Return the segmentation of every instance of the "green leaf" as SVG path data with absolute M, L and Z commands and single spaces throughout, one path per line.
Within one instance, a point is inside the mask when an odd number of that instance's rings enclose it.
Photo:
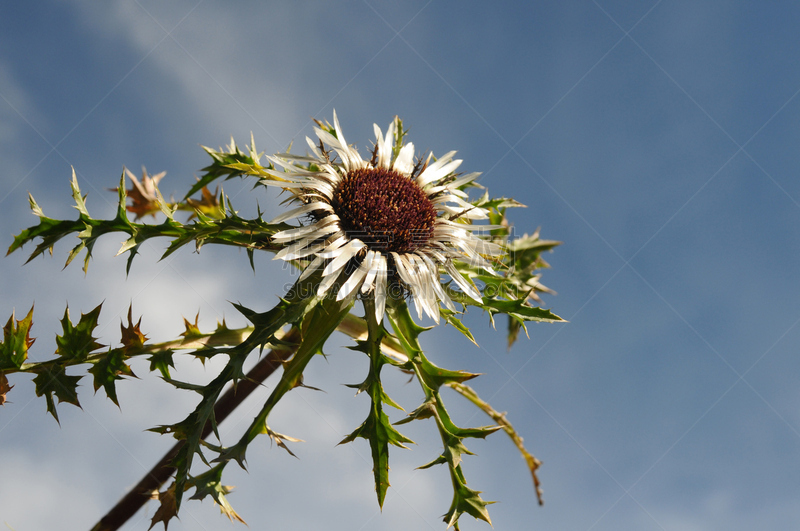
M 526 304 L 524 300 L 504 300 L 487 298 L 485 297 L 483 301 L 483 307 L 492 313 L 504 313 L 522 322 L 528 321 L 547 322 L 565 322 L 565 320 L 551 312 L 550 310 L 538 307 L 533 307 Z
M 232 521 L 237 521 L 246 525 L 246 523 L 236 512 L 230 505 L 225 496 L 231 492 L 232 488 L 221 484 L 221 476 L 225 465 L 224 463 L 215 466 L 202 474 L 192 477 L 186 485 L 195 486 L 195 492 L 190 499 L 195 499 L 202 500 L 209 495 L 219 507 L 222 513 Z
M 188 198 L 217 179 L 223 177 L 227 180 L 239 176 L 244 176 L 248 172 L 231 167 L 237 164 L 243 164 L 251 166 L 257 165 L 260 158 L 260 154 L 256 152 L 253 140 L 251 135 L 251 144 L 248 154 L 243 153 L 236 145 L 232 138 L 227 151 L 216 151 L 210 148 L 203 146 L 202 147 L 213 159 L 212 164 L 200 170 L 205 172 L 190 189 L 184 199 Z
M 448 462 L 447 458 L 443 455 L 439 455 L 438 457 L 431 461 L 421 466 L 417 467 L 417 469 L 422 470 L 430 468 L 437 465 L 443 464 L 447 464 Z
M 194 323 L 192 323 L 185 318 L 184 319 L 184 325 L 185 329 L 181 336 L 187 339 L 192 339 L 203 336 L 203 333 L 200 331 L 198 323 L 199 319 L 199 312 L 196 316 Z
M 373 401 L 367 419 L 355 430 L 338 444 L 343 444 L 354 441 L 358 437 L 364 438 L 369 442 L 373 461 L 373 469 L 379 506 L 382 507 L 389 484 L 388 476 L 389 466 L 389 453 L 388 448 L 389 444 L 406 449 L 405 443 L 413 443 L 413 441 L 404 436 L 392 426 L 388 416 L 383 412 L 379 401 Z
M 62 335 L 57 335 L 56 340 L 57 347 L 56 352 L 60 357 L 68 360 L 81 362 L 92 352 L 104 346 L 96 342 L 96 338 L 92 336 L 93 330 L 97 327 L 99 315 L 102 307 L 102 303 L 87 314 L 82 314 L 77 325 L 73 325 L 70 319 L 68 306 L 65 310 L 65 314 L 61 321 L 63 331 Z
M 177 389 L 193 391 L 203 395 L 206 390 L 206 386 L 204 385 L 181 381 L 170 378 L 163 378 L 166 382 L 172 385 Z
M 244 453 L 249 442 L 258 435 L 267 432 L 266 419 L 269 413 L 282 396 L 301 382 L 303 368 L 321 348 L 324 342 L 349 311 L 349 306 L 336 301 L 327 301 L 321 311 L 318 306 L 320 299 L 314 295 L 320 278 L 318 274 L 296 283 L 285 298 L 269 311 L 262 313 L 256 313 L 241 306 L 237 306 L 255 325 L 252 333 L 238 345 L 225 349 L 217 349 L 230 355 L 230 360 L 220 373 L 207 385 L 203 388 L 201 401 L 192 413 L 179 424 L 152 429 L 161 433 L 169 433 L 185 442 L 171 463 L 176 469 L 176 503 L 179 508 L 195 452 L 205 461 L 200 446 L 204 427 L 209 424 L 219 441 L 214 410 L 214 405 L 224 387 L 230 382 L 234 384 L 244 376 L 242 367 L 248 355 L 256 348 L 277 342 L 276 333 L 286 325 L 296 323 L 312 310 L 315 317 L 294 357 L 285 365 L 281 380 L 273 391 L 259 414 L 237 444 L 225 450 L 216 460 L 222 462 L 235 458 L 244 467 Z
M 462 383 L 463 382 L 479 376 L 479 374 L 460 371 L 447 370 L 437 366 L 428 360 L 424 353 L 420 352 L 415 366 L 417 370 L 417 375 L 420 379 L 422 383 L 432 391 L 438 391 L 442 385 L 446 385 L 452 382 Z
M 454 497 L 449 510 L 445 515 L 443 520 L 447 523 L 448 527 L 457 525 L 458 520 L 461 514 L 466 513 L 477 519 L 483 520 L 491 525 L 491 521 L 486 506 L 493 503 L 484 501 L 480 496 L 480 492 L 467 487 L 465 483 L 458 483 L 457 487 L 454 492 Z
M 426 396 L 425 402 L 410 415 L 407 421 L 431 417 L 435 418 L 443 444 L 443 451 L 441 455 L 420 468 L 427 468 L 439 464 L 447 464 L 453 486 L 454 497 L 451 506 L 444 519 L 448 526 L 458 527 L 458 519 L 461 514 L 466 513 L 491 523 L 486 506 L 491 502 L 486 502 L 481 499 L 478 492 L 467 487 L 461 465 L 461 455 L 470 453 L 463 443 L 463 439 L 469 437 L 483 438 L 497 430 L 501 426 L 489 426 L 465 429 L 457 426 L 453 423 L 443 404 L 439 391 L 441 385 L 460 385 L 460 381 L 464 381 L 476 375 L 459 371 L 449 371 L 437 367 L 426 359 L 419 344 L 418 337 L 423 329 L 414 323 L 405 301 L 391 301 L 387 308 L 390 322 L 411 363 Z
M 27 352 L 36 339 L 29 336 L 32 325 L 33 305 L 26 317 L 21 320 L 15 320 L 15 316 L 13 312 L 3 330 L 3 340 L 0 344 L 0 371 L 7 369 L 19 369 L 27 358 Z
M 551 240 L 543 240 L 539 238 L 539 232 L 538 230 L 532 235 L 526 234 L 512 241 L 507 244 L 510 260 L 512 266 L 513 276 L 512 280 L 518 283 L 522 286 L 529 285 L 529 280 L 535 276 L 534 271 L 539 268 L 545 268 L 550 266 L 540 257 L 541 253 L 551 250 L 563 242 Z
M 119 407 L 116 391 L 115 383 L 124 376 L 135 377 L 130 367 L 124 362 L 128 358 L 121 349 L 113 349 L 94 363 L 88 372 L 94 376 L 93 384 L 95 392 L 102 386 L 108 397 Z
M 427 419 L 433 417 L 435 413 L 435 407 L 433 403 L 433 398 L 427 400 L 404 418 L 394 423 L 396 425 L 406 424 L 415 420 Z
M 440 308 L 440 313 L 445 319 L 445 320 L 477 346 L 478 345 L 474 337 L 468 327 L 463 324 L 460 319 L 456 318 L 454 312 L 446 308 Z
M 382 508 L 389 485 L 389 445 L 406 448 L 405 443 L 413 443 L 413 441 L 404 436 L 392 426 L 388 416 L 383 410 L 383 403 L 402 410 L 384 391 L 380 377 L 381 369 L 389 360 L 381 351 L 381 343 L 387 333 L 381 324 L 377 322 L 375 315 L 375 300 L 370 296 L 362 299 L 364 306 L 368 332 L 366 340 L 357 340 L 357 346 L 351 348 L 364 352 L 369 357 L 370 365 L 367 377 L 363 383 L 358 386 L 359 391 L 365 391 L 370 395 L 371 403 L 367 417 L 359 427 L 341 441 L 340 444 L 351 442 L 358 437 L 366 439 L 369 443 L 373 460 L 373 470 L 379 506 Z
M 235 458 L 244 469 L 244 456 L 247 445 L 259 435 L 272 432 L 267 425 L 268 417 L 274 407 L 286 393 L 302 384 L 302 374 L 310 360 L 317 354 L 322 352 L 322 347 L 329 337 L 348 313 L 353 301 L 337 301 L 331 298 L 320 299 L 310 293 L 316 293 L 315 282 L 319 282 L 319 276 L 311 276 L 315 279 L 309 287 L 297 283 L 289 293 L 294 297 L 301 297 L 305 294 L 307 298 L 296 300 L 293 305 L 289 300 L 282 300 L 281 308 L 287 313 L 280 318 L 288 322 L 295 322 L 302 316 L 302 339 L 293 357 L 286 363 L 280 380 L 244 434 L 235 445 L 227 449 L 218 459 L 223 462 Z M 265 314 L 255 314 L 242 306 L 237 306 L 258 328 Z
M 437 417 L 441 422 L 442 426 L 447 433 L 460 440 L 466 438 L 484 438 L 502 428 L 498 425 L 492 425 L 475 428 L 460 428 L 454 423 L 445 408 L 441 400 L 439 400 L 434 404 Z M 451 382 L 454 383 L 461 383 L 459 382 Z
M 486 209 L 493 209 L 498 210 L 508 208 L 526 208 L 526 206 L 512 198 L 493 198 L 489 199 L 488 194 L 476 202 L 476 206 Z
M 59 422 L 54 397 L 57 398 L 59 403 L 66 402 L 74 405 L 80 407 L 77 394 L 77 385 L 82 376 L 73 376 L 67 375 L 63 366 L 57 365 L 50 365 L 44 367 L 33 380 L 35 387 L 35 392 L 37 396 L 44 396 L 47 403 L 47 411 L 52 414 L 56 421 Z
M 468 306 L 475 306 L 483 309 L 489 313 L 492 318 L 496 314 L 506 314 L 513 318 L 523 322 L 529 321 L 544 322 L 566 322 L 564 319 L 556 315 L 549 310 L 539 307 L 530 306 L 525 298 L 509 300 L 486 296 L 483 297 L 481 302 L 477 302 L 459 291 L 454 290 L 448 286 L 444 288 L 448 295 L 455 301 Z
M 149 359 L 150 363 L 150 371 L 158 370 L 165 379 L 171 378 L 169 367 L 175 368 L 173 358 L 174 351 L 170 350 L 163 350 L 152 354 Z
M 513 253 L 520 253 L 533 251 L 540 252 L 548 251 L 562 244 L 563 242 L 552 240 L 540 240 L 538 231 L 532 235 L 524 235 L 507 243 L 507 249 Z
M 507 342 L 507 346 L 509 350 L 517 340 L 519 335 L 520 330 L 523 328 L 522 324 L 517 320 L 513 318 L 508 318 Z M 527 328 L 526 331 L 527 334 Z
M 70 184 L 71 186 L 73 198 L 76 204 L 74 207 L 79 211 L 82 216 L 90 217 L 86 208 L 85 203 L 85 196 L 82 195 L 78 184 L 75 170 L 72 167 L 72 179 Z
M 72 248 L 68 254 L 65 267 L 82 252 L 86 252 L 83 269 L 87 270 L 93 247 L 98 238 L 112 232 L 122 232 L 128 235 L 118 253 L 129 252 L 126 268 L 128 272 L 141 244 L 146 240 L 158 237 L 168 237 L 171 242 L 161 258 L 166 257 L 187 243 L 194 242 L 197 249 L 206 243 L 224 244 L 253 249 L 276 250 L 282 247 L 271 242 L 271 235 L 290 226 L 284 223 L 273 225 L 268 224 L 259 218 L 251 220 L 241 219 L 226 202 L 227 207 L 220 210 L 221 219 L 212 218 L 195 209 L 196 222 L 183 224 L 168 216 L 163 223 L 156 225 L 133 223 L 129 221 L 124 211 L 125 194 L 120 191 L 120 204 L 116 217 L 111 220 L 98 220 L 90 217 L 74 176 L 71 184 L 79 215 L 75 221 L 58 220 L 47 218 L 31 196 L 29 200 L 33 213 L 39 217 L 39 225 L 24 230 L 17 235 L 8 250 L 9 254 L 37 238 L 41 240 L 28 258 L 28 262 L 47 251 L 51 253 L 56 242 L 71 234 L 75 234 L 80 242 Z M 159 194 L 159 205 L 171 213 Z
M 39 218 L 39 225 L 24 230 L 14 238 L 14 239 L 6 254 L 10 254 L 28 242 L 33 240 L 38 237 L 43 240 L 35 249 L 26 262 L 30 262 L 32 259 L 48 250 L 52 253 L 52 249 L 54 244 L 63 237 L 73 231 L 78 232 L 84 229 L 85 226 L 81 220 L 71 221 L 63 221 L 47 218 L 30 193 L 29 196 L 29 202 L 32 213 Z

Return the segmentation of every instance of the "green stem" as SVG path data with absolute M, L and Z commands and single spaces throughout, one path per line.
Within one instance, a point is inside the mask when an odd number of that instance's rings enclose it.
M 480 432 L 468 435 L 483 437 L 492 430 L 479 429 L 473 430 L 461 430 L 452 423 L 439 394 L 439 388 L 449 380 L 462 381 L 476 375 L 443 370 L 430 363 L 425 357 L 418 341 L 419 334 L 425 330 L 413 321 L 408 306 L 404 300 L 389 299 L 388 309 L 391 323 L 407 354 L 410 362 L 424 392 L 429 413 L 435 420 L 444 448 L 442 456 L 430 464 L 447 462 L 453 487 L 454 497 L 451 506 L 444 519 L 448 526 L 454 525 L 458 530 L 458 518 L 464 511 L 491 524 L 491 520 L 485 507 L 488 504 L 481 499 L 478 492 L 467 487 L 461 464 L 461 454 L 467 451 L 461 441 L 468 431 Z
M 382 326 L 377 320 L 375 313 L 375 304 L 374 295 L 372 293 L 362 299 L 367 327 L 367 339 L 361 344 L 370 360 L 370 366 L 368 376 L 362 387 L 366 386 L 371 399 L 371 408 L 365 424 L 365 433 L 369 441 L 373 460 L 373 469 L 379 506 L 382 508 L 387 490 L 390 485 L 388 477 L 388 448 L 389 438 L 379 432 L 388 422 L 388 418 L 383 411 L 383 392 L 380 377 L 381 368 L 385 362 L 381 352 L 381 341 L 385 333 Z
M 146 502 L 177 470 L 170 464 L 186 442 L 178 441 L 146 475 L 111 509 L 102 518 L 92 529 L 92 531 L 115 531 L 128 521 Z M 247 374 L 246 378 L 235 388 L 230 387 L 214 406 L 214 417 L 219 424 L 240 404 L 293 353 L 296 346 L 288 345 L 274 348 L 255 365 Z M 294 327 L 281 340 L 292 344 L 299 339 L 299 330 Z M 204 439 L 212 433 L 212 422 L 206 422 L 200 437 Z
M 130 357 L 160 354 L 171 351 L 186 350 L 195 350 L 207 348 L 230 346 L 240 344 L 252 334 L 254 326 L 248 326 L 240 328 L 230 329 L 225 328 L 208 333 L 195 333 L 187 337 L 162 342 L 146 344 L 137 348 L 129 348 L 125 350 L 125 355 Z M 39 362 L 32 362 L 24 363 L 18 368 L 11 367 L 2 371 L 6 375 L 19 372 L 38 373 L 53 367 L 67 367 L 96 362 L 109 355 L 109 351 L 92 353 L 83 359 L 73 359 L 55 358 Z M 356 340 L 365 340 L 368 335 L 367 322 L 362 318 L 350 313 L 340 323 L 337 330 Z M 401 362 L 408 361 L 401 345 L 394 337 L 386 335 L 382 339 L 382 348 L 384 353 Z M 280 339 L 280 331 L 275 336 Z M 119 349 L 112 349 L 112 353 Z
M 67 367 L 95 362 L 118 350 L 123 350 L 126 357 L 160 354 L 165 352 L 179 350 L 195 350 L 203 348 L 229 346 L 242 343 L 250 336 L 255 327 L 249 326 L 236 329 L 222 329 L 211 333 L 195 334 L 189 337 L 151 344 L 147 344 L 137 348 L 117 349 L 90 354 L 86 358 L 78 359 L 72 359 L 56 358 L 40 362 L 23 363 L 18 369 L 13 367 L 3 371 L 6 375 L 17 372 L 41 372 L 51 367 Z
M 312 358 L 321 351 L 323 345 L 330 335 L 338 326 L 348 313 L 353 301 L 337 301 L 331 298 L 319 299 L 315 294 L 311 299 L 310 305 L 313 310 L 308 310 L 310 317 L 304 318 L 302 329 L 303 335 L 299 346 L 293 357 L 285 364 L 282 376 L 260 411 L 238 443 L 221 456 L 222 460 L 236 459 L 240 464 L 244 464 L 244 453 L 249 443 L 258 435 L 264 433 L 271 433 L 267 425 L 267 419 L 273 408 L 287 392 L 301 384 L 303 371 Z
M 414 443 L 395 429 L 383 408 L 384 404 L 401 409 L 384 391 L 380 378 L 381 368 L 387 363 L 394 363 L 383 352 L 383 341 L 387 335 L 385 330 L 375 314 L 375 306 L 374 294 L 369 294 L 362 299 L 364 308 L 367 333 L 356 340 L 357 346 L 352 348 L 366 354 L 370 361 L 368 375 L 362 383 L 350 387 L 357 387 L 359 393 L 364 391 L 370 396 L 371 402 L 367 417 L 358 428 L 342 440 L 340 444 L 353 441 L 358 437 L 366 439 L 369 443 L 373 462 L 373 468 L 376 490 L 379 506 L 383 505 L 389 485 L 389 444 L 406 449 L 405 443 Z M 397 358 L 402 363 L 408 362 L 406 356 L 399 352 Z

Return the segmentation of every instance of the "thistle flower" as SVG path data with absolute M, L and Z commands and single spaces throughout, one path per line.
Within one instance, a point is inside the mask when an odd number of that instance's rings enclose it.
M 481 173 L 455 174 L 462 161 L 453 159 L 454 150 L 431 162 L 432 155 L 414 161 L 414 143 L 404 143 L 400 120 L 396 117 L 389 125 L 385 134 L 374 124 L 376 139 L 371 158 L 365 161 L 356 149 L 347 144 L 334 111 L 334 125 L 326 130 L 321 127 L 314 128 L 319 144 L 306 137 L 311 155 L 302 156 L 284 152 L 267 158 L 280 170 L 267 170 L 271 177 L 260 181 L 265 185 L 281 187 L 293 194 L 288 202 L 300 205 L 272 220 L 274 224 L 293 218 L 307 218 L 311 223 L 276 233 L 273 242 L 286 245 L 274 258 L 289 261 L 301 259 L 311 260 L 302 275 L 323 269 L 317 295 L 324 296 L 336 285 L 338 300 L 359 294 L 374 296 L 376 320 L 382 321 L 387 297 L 409 292 L 421 317 L 423 311 L 438 323 L 440 304 L 455 312 L 455 306 L 441 284 L 440 275 L 445 272 L 465 294 L 480 303 L 481 294 L 472 281 L 460 273 L 455 261 L 495 274 L 486 258 L 502 254 L 501 246 L 475 236 L 474 232 L 498 228 L 491 225 L 472 225 L 472 220 L 488 219 L 488 211 L 472 204 L 463 188 L 473 182 Z

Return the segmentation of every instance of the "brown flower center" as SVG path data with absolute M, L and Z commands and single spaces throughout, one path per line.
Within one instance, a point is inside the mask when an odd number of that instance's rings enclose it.
M 435 207 L 424 191 L 411 179 L 395 171 L 382 168 L 365 168 L 351 171 L 343 178 L 334 194 L 332 205 L 341 222 L 342 228 L 350 239 L 358 238 L 374 251 L 387 252 L 413 252 L 431 239 L 437 215 Z

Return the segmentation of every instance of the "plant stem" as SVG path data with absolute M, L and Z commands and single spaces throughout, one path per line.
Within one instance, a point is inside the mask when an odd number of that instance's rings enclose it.
M 184 443 L 180 441 L 174 445 L 130 491 L 93 527 L 91 531 L 113 531 L 118 529 L 133 516 L 172 475 L 176 469 L 169 465 Z M 254 390 L 294 353 L 297 346 L 273 349 L 257 364 L 248 372 L 246 378 L 240 381 L 236 389 L 231 388 L 221 397 L 215 406 L 215 418 L 220 423 Z M 253 330 L 253 326 L 241 329 L 229 330 L 225 338 L 213 333 L 193 340 L 178 340 L 150 346 L 148 353 L 161 350 L 201 348 L 207 346 L 242 342 Z M 367 335 L 367 324 L 365 320 L 349 313 L 338 326 L 338 330 L 355 339 L 364 339 Z M 402 348 L 394 338 L 384 335 L 382 345 L 385 353 L 401 361 L 406 361 Z M 282 339 L 293 344 L 299 339 L 299 332 L 294 327 Z M 201 434 L 203 439 L 211 433 L 211 427 L 208 423 Z
M 450 382 L 445 384 L 466 398 L 493 419 L 509 436 L 524 458 L 531 473 L 539 506 L 544 504 L 540 482 L 536 473 L 537 469 L 541 466 L 541 462 L 526 449 L 523 443 L 523 439 L 516 431 L 506 417 L 505 413 L 501 413 L 496 410 L 489 404 L 481 399 L 472 388 L 464 384 L 456 382 Z
M 90 531 L 116 531 L 129 519 L 151 498 L 151 494 L 170 478 L 176 469 L 169 465 L 185 442 L 180 440 L 162 458 Z M 296 350 L 297 344 L 273 349 L 247 373 L 246 378 L 240 381 L 237 386 L 229 389 L 216 403 L 214 409 L 214 416 L 219 424 L 239 405 Z M 300 334 L 298 328 L 293 328 L 281 339 L 292 344 L 300 339 Z M 202 438 L 206 438 L 212 431 L 211 423 L 206 423 L 202 433 Z

